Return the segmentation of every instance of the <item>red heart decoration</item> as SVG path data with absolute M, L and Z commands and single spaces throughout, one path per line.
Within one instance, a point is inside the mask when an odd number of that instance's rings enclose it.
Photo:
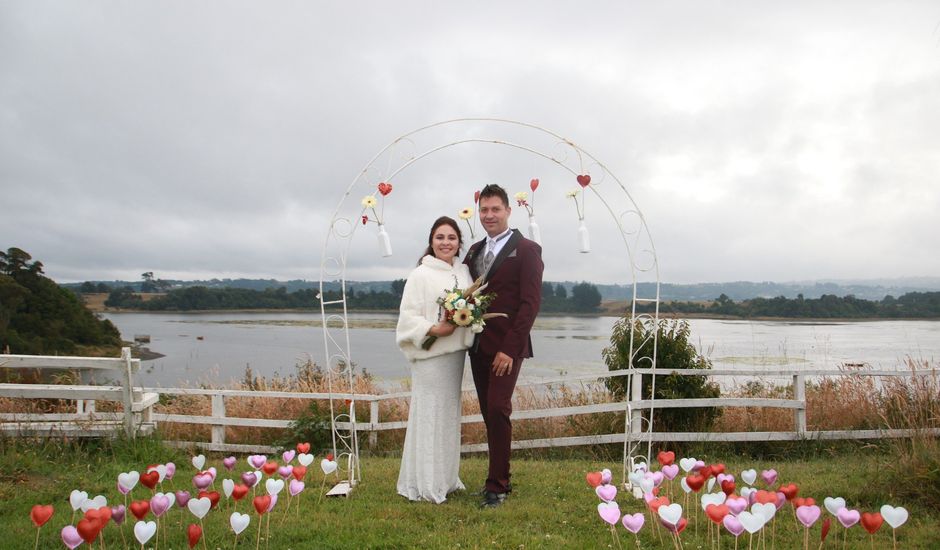
M 253 502 L 254 507 L 260 516 L 267 512 L 269 505 L 270 507 L 271 498 L 268 494 L 263 496 L 258 496 L 254 497 Z
M 310 449 L 310 443 L 306 442 L 302 443 L 297 443 L 296 448 L 299 454 L 300 453 L 304 454 L 308 454 Z
M 717 524 L 721 524 L 725 516 L 726 516 L 731 512 L 726 504 L 715 505 L 714 503 L 707 506 L 705 511 L 710 520 Z
M 770 503 L 777 504 L 777 497 L 775 492 L 773 492 L 762 490 L 758 490 L 756 494 L 755 499 L 757 502 L 763 504 Z
M 534 193 L 539 185 L 539 179 L 535 178 L 530 181 L 530 188 Z
M 232 497 L 237 501 L 244 497 L 248 493 L 249 487 L 243 484 L 237 484 L 233 489 L 232 493 Z
M 292 474 L 295 479 L 299 481 L 303 480 L 307 472 L 307 467 L 300 465 L 294 466 L 292 470 Z
M 721 490 L 728 496 L 734 493 L 736 485 L 734 481 L 726 479 L 721 482 Z
M 811 506 L 815 505 L 815 501 L 812 497 L 804 498 L 801 497 L 793 499 L 793 504 L 794 508 L 798 508 L 804 506 Z
M 671 451 L 660 451 L 657 456 L 657 459 L 661 466 L 667 466 L 673 464 L 675 459 L 675 453 Z
M 686 518 L 681 518 L 675 526 L 669 529 L 674 532 L 678 535 L 687 527 L 688 521 Z
M 140 483 L 152 490 L 154 489 L 159 481 L 159 473 L 156 471 L 151 471 L 140 475 Z
M 76 526 L 78 533 L 85 542 L 90 545 L 94 542 L 100 532 L 101 528 L 98 522 L 94 520 L 83 518 Z
M 85 514 L 85 518 L 96 522 L 99 526 L 99 531 L 105 527 L 111 518 L 112 513 L 109 507 L 103 507 L 101 508 L 88 510 Z
M 883 518 L 879 512 L 873 513 L 863 513 L 861 517 L 861 524 L 868 533 L 873 535 L 875 533 L 880 529 L 883 523 Z
M 597 488 L 600 485 L 602 480 L 602 476 L 601 472 L 591 472 L 586 475 L 586 480 L 589 486 Z
M 278 465 L 276 461 L 269 461 L 262 466 L 262 470 L 269 476 L 274 474 L 278 470 Z
M 821 535 L 821 540 L 824 542 L 830 530 L 831 526 L 831 518 L 827 518 L 822 522 Z
M 795 484 L 791 483 L 785 486 L 781 486 L 778 491 L 784 494 L 787 500 L 792 501 L 796 496 L 798 492 L 798 488 Z
M 378 184 L 378 190 L 383 196 L 387 196 L 392 191 L 393 187 L 391 184 L 383 182 Z
M 474 194 L 474 202 L 476 205 L 479 201 L 480 195 L 481 193 L 478 189 Z
M 35 505 L 31 508 L 30 517 L 32 521 L 37 527 L 41 527 L 43 525 L 51 518 L 54 513 L 54 509 L 52 505 Z
M 715 473 L 710 465 L 706 465 L 698 469 L 697 473 L 702 476 L 707 480 L 709 478 Z
M 130 508 L 131 512 L 138 520 L 142 520 L 148 514 L 150 510 L 150 506 L 149 501 L 143 500 L 138 501 L 131 502 Z
M 715 464 L 711 465 L 711 470 L 713 474 L 717 476 L 719 474 L 721 474 L 725 472 L 725 465 L 720 463 L 719 464 Z
M 204 491 L 200 491 L 197 496 L 197 498 L 201 498 L 205 497 L 210 499 L 211 503 L 210 508 L 215 508 L 220 500 L 221 496 L 219 492 L 215 491 L 208 492 Z M 233 491 L 234 494 L 234 488 Z
M 648 502 L 649 507 L 654 513 L 658 513 L 659 508 L 664 505 L 668 506 L 671 503 L 667 497 L 659 497 Z
M 578 175 L 577 177 L 577 181 L 582 188 L 583 188 L 590 184 L 591 180 L 591 176 L 589 175 Z
M 685 478 L 687 484 L 694 492 L 698 492 L 703 487 L 706 480 L 705 476 L 697 475 L 690 475 Z
M 363 215 L 362 218 L 362 224 L 365 225 L 366 225 L 368 221 L 368 217 L 367 215 Z
M 203 533 L 201 527 L 197 524 L 190 524 L 188 527 L 187 532 L 189 548 L 194 548 L 200 539 Z
M 332 453 L 328 453 L 326 456 L 326 458 L 328 461 L 332 461 L 334 460 L 334 456 Z

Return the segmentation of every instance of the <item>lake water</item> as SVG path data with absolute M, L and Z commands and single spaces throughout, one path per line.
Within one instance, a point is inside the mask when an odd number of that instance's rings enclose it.
M 309 357 L 322 366 L 326 363 L 319 313 L 112 313 L 102 314 L 117 326 L 125 340 L 133 340 L 134 334 L 150 334 L 150 349 L 166 356 L 141 363 L 143 385 L 170 387 L 205 384 L 222 385 L 241 378 L 248 365 L 256 375 L 290 374 L 297 363 Z M 940 321 L 799 322 L 785 321 L 754 321 L 691 319 L 692 341 L 713 363 L 714 368 L 797 367 L 834 370 L 844 363 L 867 363 L 873 367 L 892 369 L 901 366 L 906 356 L 933 362 L 940 357 Z M 542 317 L 537 320 L 532 336 L 535 357 L 524 362 L 522 378 L 536 378 L 607 372 L 600 353 L 607 345 L 616 317 Z M 381 314 L 350 314 L 351 360 L 393 388 L 409 377 L 408 363 L 394 344 L 395 313 Z

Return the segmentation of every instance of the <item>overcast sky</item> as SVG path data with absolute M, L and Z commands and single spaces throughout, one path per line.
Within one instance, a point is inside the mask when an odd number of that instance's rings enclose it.
M 938 276 L 940 264 L 940 2 L 674 2 L 652 7 L 645 3 L 447 2 L 51 2 L 24 0 L 0 2 L 0 248 L 20 247 L 45 264 L 47 274 L 60 282 L 138 278 L 146 270 L 162 278 L 260 277 L 318 279 L 330 216 L 367 162 L 396 137 L 428 124 L 461 117 L 499 117 L 538 125 L 569 139 L 601 161 L 622 182 L 645 219 L 656 250 L 661 281 L 677 282 Z M 542 230 L 547 279 L 629 282 L 628 251 L 599 202 L 589 193 L 585 220 L 591 232 L 592 253 L 577 253 L 577 215 L 565 193 L 576 186 L 573 175 L 538 156 L 510 147 L 473 143 L 448 148 L 415 163 L 395 177 L 382 211 L 395 253 L 381 259 L 373 225 L 357 226 L 347 259 L 349 280 L 404 278 L 420 253 L 431 221 L 471 204 L 474 190 L 495 181 L 514 193 L 540 178 L 534 211 Z M 501 125 L 474 124 L 467 132 L 458 124 L 408 145 L 416 154 L 467 136 L 510 141 L 526 137 Z M 357 182 L 339 211 L 351 219 L 360 214 L 359 200 L 403 158 L 398 151 Z M 617 213 L 634 207 L 623 193 L 607 198 Z M 539 138 L 532 145 L 553 155 L 565 147 Z M 511 224 L 526 231 L 525 209 L 515 206 Z M 598 181 L 601 170 L 586 168 Z

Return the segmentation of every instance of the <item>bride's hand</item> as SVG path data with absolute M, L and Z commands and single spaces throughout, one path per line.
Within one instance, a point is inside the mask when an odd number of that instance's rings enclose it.
M 433 336 L 440 337 L 445 337 L 451 335 L 455 331 L 456 327 L 455 325 L 446 321 L 442 321 L 432 326 L 428 334 Z

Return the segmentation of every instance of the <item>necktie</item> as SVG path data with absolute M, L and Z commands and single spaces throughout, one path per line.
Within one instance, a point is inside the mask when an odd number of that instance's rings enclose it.
M 484 273 L 488 272 L 489 268 L 492 264 L 495 258 L 494 254 L 493 254 L 492 250 L 488 250 L 484 258 L 484 264 L 483 268 Z

